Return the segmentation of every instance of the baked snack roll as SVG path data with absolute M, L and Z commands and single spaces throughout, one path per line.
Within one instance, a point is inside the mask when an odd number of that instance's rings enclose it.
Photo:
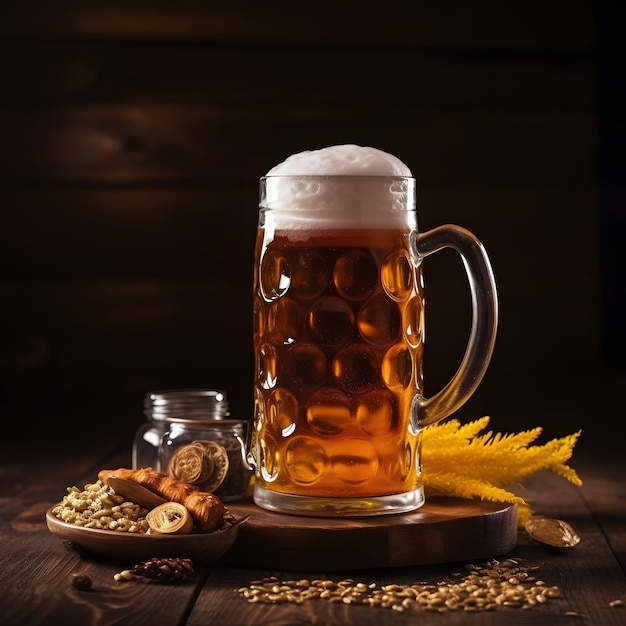
M 110 478 L 116 478 L 133 481 L 171 502 L 177 502 L 185 506 L 191 515 L 197 528 L 203 532 L 211 532 L 219 528 L 222 524 L 227 511 L 221 499 L 216 495 L 202 491 L 196 486 L 180 481 L 149 467 L 138 469 L 119 468 L 114 470 L 104 469 L 98 473 L 98 479 L 105 483 Z

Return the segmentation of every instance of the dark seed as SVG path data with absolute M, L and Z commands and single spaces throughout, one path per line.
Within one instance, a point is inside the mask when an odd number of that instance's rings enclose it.
M 92 581 L 87 575 L 79 574 L 74 576 L 72 582 L 72 586 L 76 589 L 83 591 L 91 590 L 92 585 Z

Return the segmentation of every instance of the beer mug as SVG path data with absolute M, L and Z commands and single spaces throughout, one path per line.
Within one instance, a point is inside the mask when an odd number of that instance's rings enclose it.
M 492 355 L 497 325 L 497 300 L 495 283 L 488 256 L 478 239 L 460 226 L 444 225 L 420 234 L 416 214 L 416 182 L 407 166 L 394 156 L 376 149 L 351 145 L 341 145 L 293 155 L 260 179 L 260 211 L 255 253 L 254 295 L 255 413 L 248 458 L 255 471 L 254 501 L 258 506 L 274 511 L 311 516 L 355 516 L 405 512 L 419 508 L 424 502 L 421 462 L 421 434 L 424 427 L 446 418 L 467 401 L 482 379 Z M 455 375 L 444 388 L 431 397 L 423 397 L 424 303 L 422 259 L 444 248 L 454 248 L 462 258 L 471 290 L 472 325 L 465 354 Z

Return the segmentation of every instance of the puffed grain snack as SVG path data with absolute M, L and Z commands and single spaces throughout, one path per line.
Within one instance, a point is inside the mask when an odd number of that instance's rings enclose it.
M 94 483 L 87 483 L 82 490 L 75 486 L 66 488 L 68 492 L 61 502 L 52 508 L 52 514 L 62 521 L 82 527 L 103 529 L 134 533 L 145 533 L 150 529 L 145 517 L 149 511 L 135 503 L 126 501 L 123 497 L 115 493 L 111 487 L 99 480 Z

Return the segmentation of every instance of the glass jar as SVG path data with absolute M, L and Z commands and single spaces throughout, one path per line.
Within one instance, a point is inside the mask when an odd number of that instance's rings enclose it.
M 149 392 L 144 395 L 144 414 L 147 421 L 135 432 L 132 451 L 132 468 L 137 469 L 144 467 L 151 467 L 158 471 L 164 471 L 160 458 L 160 447 L 163 437 L 170 429 L 170 419 L 177 417 L 192 420 L 219 420 L 228 418 L 230 414 L 226 393 L 220 390 L 206 389 L 175 389 Z
M 253 474 L 246 460 L 248 422 L 229 419 L 201 419 L 169 418 L 169 432 L 164 433 L 160 449 L 160 460 L 163 472 L 179 480 L 195 485 L 203 491 L 213 493 L 225 502 L 241 499 L 246 495 Z

